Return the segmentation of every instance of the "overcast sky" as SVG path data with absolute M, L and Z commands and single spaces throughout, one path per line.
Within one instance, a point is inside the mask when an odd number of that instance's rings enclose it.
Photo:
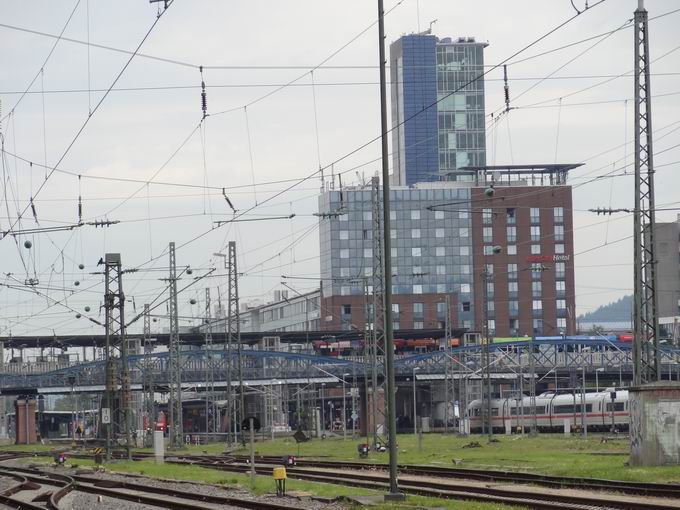
M 324 1 L 175 1 L 154 27 L 139 52 L 177 62 L 171 63 L 136 55 L 58 166 L 46 183 L 44 165 L 55 166 L 131 55 L 94 47 L 88 45 L 62 40 L 39 72 L 56 39 L 18 29 L 59 35 L 73 11 L 63 37 L 134 51 L 156 20 L 158 5 L 144 1 L 0 1 L 0 64 L 0 90 L 6 155 L 3 168 L 5 188 L 0 223 L 5 231 L 33 196 L 40 228 L 72 224 L 78 221 L 78 195 L 82 196 L 84 221 L 108 219 L 122 222 L 106 229 L 85 226 L 72 231 L 4 238 L 0 243 L 2 269 L 0 295 L 0 335 L 100 332 L 101 328 L 74 313 L 99 319 L 104 285 L 95 263 L 106 252 L 121 252 L 124 267 L 140 269 L 123 277 L 130 318 L 146 302 L 163 302 L 169 241 L 178 243 L 177 264 L 194 267 L 194 277 L 222 264 L 212 256 L 233 239 L 238 243 L 241 299 L 268 299 L 281 282 L 281 275 L 308 277 L 293 285 L 301 292 L 315 287 L 319 271 L 316 199 L 320 186 L 317 169 L 342 158 L 333 168 L 348 185 L 379 171 L 380 146 L 377 142 L 343 158 L 379 134 L 379 106 L 376 3 L 368 0 Z M 632 291 L 632 241 L 632 220 L 625 214 L 604 218 L 585 211 L 592 207 L 633 207 L 633 177 L 623 176 L 591 182 L 593 176 L 632 170 L 633 104 L 633 29 L 626 29 L 507 67 L 514 110 L 487 133 L 488 163 L 587 163 L 573 174 L 577 308 L 580 314 Z M 472 36 L 488 42 L 485 64 L 497 64 L 575 14 L 570 0 L 405 0 L 385 2 L 387 44 L 404 34 L 426 29 L 434 19 L 433 32 L 440 37 Z M 680 11 L 650 22 L 653 83 L 657 206 L 678 207 L 679 109 Z M 605 0 L 510 62 L 620 28 L 631 19 L 637 0 Z M 201 314 L 206 285 L 224 293 L 223 270 L 180 294 L 180 315 L 190 318 Z M 502 69 L 495 69 L 487 77 L 487 115 L 503 106 Z M 296 214 L 294 218 L 238 223 L 212 230 L 214 222 L 234 216 L 221 192 L 222 187 L 245 220 Z M 680 8 L 675 0 L 646 0 L 651 18 Z M 199 64 L 204 66 L 209 118 L 198 130 L 201 114 Z M 29 208 L 18 228 L 37 228 Z M 150 185 L 99 179 L 95 177 L 153 180 Z M 37 295 L 23 284 L 29 278 L 38 278 Z M 676 211 L 661 211 L 657 218 L 672 222 Z M 194 185 L 190 187 L 161 185 L 154 182 Z M 38 74 L 27 95 L 20 96 Z M 9 154 L 34 162 L 33 167 Z

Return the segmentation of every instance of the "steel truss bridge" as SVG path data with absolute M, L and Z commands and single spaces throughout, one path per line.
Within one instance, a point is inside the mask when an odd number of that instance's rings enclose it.
M 577 371 L 593 379 L 595 372 L 631 381 L 633 364 L 631 343 L 603 340 L 523 340 L 515 342 L 491 344 L 491 377 L 498 380 L 515 378 L 520 374 L 528 376 L 532 355 L 536 376 L 543 378 L 553 373 L 556 377 L 567 377 Z M 363 380 L 366 373 L 370 373 L 370 366 L 360 357 L 339 358 L 299 353 L 243 349 L 243 381 L 247 386 L 263 386 L 277 384 L 337 383 L 343 380 Z M 0 394 L 8 395 L 29 394 L 63 394 L 73 392 L 102 392 L 105 384 L 105 365 L 103 360 L 55 368 L 54 363 L 6 363 L 0 366 Z M 444 379 L 447 369 L 452 378 L 480 379 L 484 368 L 481 363 L 481 345 L 472 345 L 449 350 L 398 356 L 395 363 L 395 371 L 398 378 L 403 380 L 418 371 L 418 379 Z M 224 350 L 190 349 L 181 352 L 182 385 L 188 391 L 202 391 L 205 387 L 207 369 L 212 371 L 215 391 L 226 388 L 228 362 Z M 129 356 L 132 391 L 141 391 L 145 375 L 151 373 L 158 392 L 162 392 L 169 384 L 169 359 L 167 351 L 153 354 Z M 680 379 L 680 348 L 661 348 L 661 363 L 664 379 Z M 239 384 L 232 373 L 232 385 Z M 235 354 L 231 366 L 235 367 Z

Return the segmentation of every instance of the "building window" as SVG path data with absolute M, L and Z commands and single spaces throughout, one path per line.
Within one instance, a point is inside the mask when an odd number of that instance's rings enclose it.
M 516 295 L 518 291 L 518 282 L 514 281 L 510 281 L 512 282 L 508 282 L 508 290 L 509 294 L 514 295 Z
M 422 286 L 421 284 L 414 284 L 413 287 L 413 294 L 422 294 L 423 291 Z
M 402 328 L 400 328 L 400 323 L 395 321 L 393 321 L 393 331 L 396 331 Z
M 493 301 L 487 301 L 487 311 L 490 312 L 494 312 L 495 310 L 495 302 Z
M 506 233 L 507 241 L 508 243 L 512 243 L 516 242 L 516 235 L 517 237 L 516 230 L 516 226 L 509 226 L 507 227 L 506 228 Z
M 534 241 L 540 241 L 540 226 L 535 225 L 530 227 L 531 229 L 531 240 Z
M 507 267 L 508 279 L 512 280 L 516 280 L 518 276 L 518 266 L 516 263 L 512 263 L 507 265 Z
M 543 333 L 543 323 L 542 319 L 533 319 L 533 334 L 535 335 L 539 335 Z
M 483 211 L 483 223 L 486 224 L 491 224 L 492 222 L 492 209 L 488 208 L 484 208 Z
M 564 293 L 566 290 L 566 286 L 565 281 L 561 280 L 559 280 L 555 282 L 556 287 L 556 291 L 559 293 Z
M 470 274 L 470 266 L 466 264 L 460 266 L 460 270 L 461 274 L 465 275 Z
M 559 224 L 563 223 L 564 219 L 564 208 L 562 207 L 556 207 L 553 209 L 554 217 L 554 222 L 555 224 Z
M 487 322 L 487 326 L 489 334 L 491 335 L 495 334 L 495 320 L 493 319 L 489 319 Z
M 390 229 L 390 238 L 393 239 L 397 239 L 397 230 L 395 229 Z
M 559 279 L 559 278 L 563 278 L 565 277 L 566 269 L 566 264 L 563 262 L 559 262 L 555 263 L 555 277 Z
M 340 292 L 342 296 L 345 296 L 350 294 L 350 287 L 348 286 L 341 286 L 340 291 L 342 292 Z
M 541 297 L 542 293 L 542 286 L 541 281 L 532 281 L 532 296 L 536 298 Z
M 349 257 L 349 249 L 341 249 L 340 252 L 340 258 L 343 259 L 348 259 Z
M 556 243 L 558 244 L 555 244 L 555 253 L 558 254 L 564 254 L 565 250 L 565 248 L 564 244 L 560 243 Z
M 411 220 L 420 220 L 420 210 L 411 210 L 410 216 L 411 218 Z
M 444 315 L 446 312 L 446 303 L 444 302 L 437 302 L 436 305 L 436 311 L 438 316 L 444 316 Z
M 416 315 L 420 315 L 422 316 L 424 308 L 424 307 L 423 303 L 418 302 L 414 302 L 413 305 L 413 314 Z
M 469 301 L 466 301 L 462 302 L 462 311 L 465 312 L 469 312 L 471 309 L 470 303 Z
M 399 303 L 392 303 L 392 310 L 394 314 L 398 315 L 400 312 L 400 307 Z
M 494 293 L 494 288 L 495 290 L 494 283 L 492 282 L 487 282 L 486 284 L 487 292 L 487 296 L 489 297 L 493 297 Z
M 391 258 L 397 258 L 397 248 L 393 247 L 391 249 L 391 254 L 390 252 Z
M 462 256 L 469 256 L 470 252 L 470 247 L 468 246 L 460 246 L 459 249 L 459 254 Z
M 371 221 L 372 219 L 372 211 L 364 211 L 363 214 L 363 220 L 366 221 Z
M 435 231 L 435 237 L 440 238 L 446 237 L 445 236 L 445 229 L 441 228 L 436 228 Z
M 340 277 L 344 278 L 349 277 L 350 273 L 350 269 L 346 267 L 341 267 L 340 270 Z
M 535 224 L 540 223 L 540 209 L 538 208 L 532 208 L 534 207 L 530 208 L 530 219 L 532 224 Z
M 446 275 L 446 266 L 444 265 L 437 265 L 436 268 L 436 274 L 439 275 Z
M 493 238 L 493 231 L 492 227 L 483 227 L 483 241 L 487 243 L 488 243 L 492 242 Z
M 519 327 L 519 323 L 518 319 L 509 319 L 509 329 L 512 335 L 517 335 L 517 331 Z
M 557 318 L 556 324 L 558 329 L 563 330 L 563 331 L 566 330 L 566 326 L 567 326 L 566 322 L 566 318 Z
M 447 292 L 446 288 L 446 284 L 437 284 L 436 287 L 436 293 L 439 294 L 444 294 Z
M 506 249 L 507 251 L 507 255 L 516 255 L 517 253 L 517 246 L 514 244 L 510 244 L 512 245 L 507 245 Z
M 460 287 L 460 293 L 470 293 L 471 291 L 471 289 L 470 284 L 461 284 Z
M 420 229 L 411 229 L 411 238 L 420 238 L 421 236 L 421 234 Z
M 483 254 L 487 256 L 493 255 L 493 246 L 489 245 L 484 245 L 483 248 Z
M 372 253 L 372 248 L 364 248 L 363 252 L 364 256 L 364 258 L 372 258 L 373 254 Z
M 468 211 L 462 210 L 460 211 L 459 212 L 459 219 L 468 219 L 469 217 Z
M 395 210 L 391 210 L 390 213 L 390 220 L 395 221 L 396 221 L 396 212 Z
M 470 237 L 469 236 L 469 229 L 467 228 L 460 228 L 459 231 L 459 237 L 464 238 Z
M 424 327 L 424 322 L 422 321 L 413 321 L 413 329 L 423 329 Z
M 438 210 L 436 210 L 435 213 L 435 219 L 438 220 L 443 220 L 444 218 L 444 211 Z
M 555 225 L 554 230 L 554 237 L 555 241 L 563 241 L 564 239 L 564 226 L 562 225 Z
M 541 280 L 542 276 L 542 273 L 545 269 L 542 263 L 532 263 L 531 265 L 531 269 L 532 279 L 535 280 Z
M 415 248 L 411 248 L 411 253 L 412 257 L 418 257 L 422 256 L 422 249 L 419 247 L 413 247 Z
M 435 249 L 435 253 L 437 257 L 441 257 L 445 256 L 445 247 L 436 247 Z
M 559 310 L 566 310 L 566 300 L 564 299 L 557 299 L 556 302 L 556 308 Z
M 516 215 L 515 208 L 507 208 L 506 211 L 506 223 L 510 225 L 511 224 L 515 224 L 516 222 Z
M 349 239 L 349 231 L 345 230 L 340 230 L 339 233 L 339 239 L 341 240 L 345 240 Z
M 485 271 L 488 277 L 489 276 L 493 276 L 494 272 L 494 268 L 493 264 L 485 264 Z
M 512 315 L 516 315 L 518 312 L 518 301 L 514 300 L 510 300 L 508 303 L 508 308 L 511 316 Z
M 536 255 L 541 253 L 541 249 L 540 244 L 532 244 L 531 247 L 531 254 Z
M 415 275 L 423 275 L 422 266 L 413 266 L 412 270 L 412 274 Z
M 532 300 L 532 308 L 534 311 L 538 311 L 542 310 L 542 301 L 540 300 Z
M 338 217 L 338 221 L 343 222 L 347 222 L 348 220 L 348 215 L 346 214 L 340 214 Z

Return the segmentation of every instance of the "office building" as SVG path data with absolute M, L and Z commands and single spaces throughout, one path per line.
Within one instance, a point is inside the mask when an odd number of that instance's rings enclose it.
M 492 335 L 503 337 L 531 335 L 573 334 L 575 330 L 571 188 L 566 183 L 567 171 L 577 165 L 544 165 L 539 167 L 483 168 L 466 170 L 466 180 L 430 182 L 390 188 L 394 330 L 443 328 L 448 294 L 453 327 L 482 330 L 485 271 L 489 329 Z M 371 319 L 373 259 L 371 188 L 356 187 L 337 191 L 326 191 L 319 198 L 320 227 L 321 307 L 320 327 L 324 330 L 363 329 Z M 495 192 L 492 198 L 486 197 L 485 190 L 493 183 Z M 495 254 L 493 248 L 501 246 L 501 253 Z
M 457 180 L 465 179 L 468 174 L 456 172 L 461 168 L 469 166 L 482 166 L 486 164 L 484 83 L 484 67 L 483 50 L 487 43 L 476 42 L 473 38 L 441 38 L 427 34 L 404 35 L 390 45 L 393 174 L 392 184 L 406 186 L 421 182 L 437 181 L 443 178 Z
M 680 317 L 680 214 L 676 222 L 663 223 L 657 222 L 655 232 L 656 255 L 657 263 L 657 275 L 658 317 Z

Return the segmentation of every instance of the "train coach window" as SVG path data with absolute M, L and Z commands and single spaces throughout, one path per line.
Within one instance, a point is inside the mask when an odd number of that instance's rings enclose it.
M 622 402 L 615 402 L 613 405 L 613 409 L 615 412 L 624 411 L 624 403 Z M 612 410 L 612 403 L 610 402 L 608 403 L 607 402 L 606 410 L 609 412 L 613 411 Z
M 581 404 L 577 403 L 576 406 L 572 405 L 562 405 L 554 406 L 553 411 L 554 414 L 567 414 L 580 413 L 582 408 Z M 585 409 L 586 413 L 592 412 L 592 404 L 586 404 Z

